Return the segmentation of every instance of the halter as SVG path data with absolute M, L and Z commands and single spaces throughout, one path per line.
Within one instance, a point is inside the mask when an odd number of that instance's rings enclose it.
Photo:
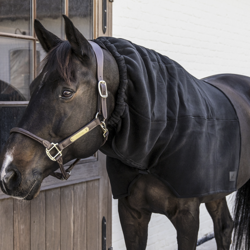
M 103 132 L 104 141 L 103 144 L 107 141 L 109 132 L 106 126 L 105 122 L 107 118 L 107 107 L 106 100 L 108 96 L 107 85 L 103 78 L 103 69 L 104 59 L 103 52 L 99 45 L 93 42 L 89 41 L 89 42 L 92 47 L 94 51 L 97 63 L 97 68 L 98 90 L 98 103 L 97 107 L 98 109 L 95 118 L 86 125 L 77 131 L 73 134 L 62 141 L 58 143 L 53 143 L 43 139 L 24 129 L 17 127 L 11 129 L 10 133 L 19 133 L 24 135 L 42 144 L 45 148 L 46 153 L 50 160 L 58 162 L 61 172 L 62 173 L 54 172 L 51 175 L 61 180 L 66 180 L 71 176 L 71 171 L 76 164 L 80 159 L 76 159 L 70 166 L 70 167 L 65 170 L 63 166 L 62 150 L 64 149 L 83 136 L 98 126 L 100 126 Z M 52 151 L 57 151 L 53 154 L 52 156 Z M 100 116 L 104 117 L 101 121 Z

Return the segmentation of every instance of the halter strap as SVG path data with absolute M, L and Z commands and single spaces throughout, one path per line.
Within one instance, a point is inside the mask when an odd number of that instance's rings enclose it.
M 95 117 L 91 122 L 84 126 L 73 134 L 65 139 L 59 143 L 50 143 L 49 141 L 45 140 L 22 128 L 16 127 L 11 129 L 9 133 L 19 133 L 24 135 L 38 142 L 43 145 L 46 149 L 45 150 L 47 155 L 52 161 L 56 161 L 59 165 L 61 173 L 56 172 L 49 174 L 55 177 L 62 180 L 66 180 L 70 177 L 71 171 L 76 164 L 80 159 L 76 159 L 70 167 L 65 170 L 63 166 L 62 150 L 64 149 L 80 138 L 84 135 L 92 130 L 98 126 L 100 126 L 103 132 L 104 141 L 102 145 L 107 141 L 109 132 L 106 126 L 105 120 L 107 119 L 107 110 L 106 99 L 108 96 L 107 85 L 103 78 L 103 69 L 104 59 L 103 52 L 99 45 L 91 41 L 89 42 L 93 49 L 96 58 L 97 66 L 98 91 L 98 108 L 97 113 Z M 100 116 L 102 116 L 104 120 L 100 120 Z M 52 156 L 52 150 L 55 153 Z
M 91 41 L 89 41 L 89 42 L 93 49 L 95 53 L 95 55 L 97 62 L 97 71 L 98 87 L 98 91 L 100 95 L 101 99 L 100 101 L 100 97 L 98 100 L 99 114 L 103 116 L 106 121 L 107 117 L 107 110 L 106 99 L 108 96 L 107 88 L 106 83 L 103 79 L 103 65 L 104 59 L 103 52 L 100 46 L 97 44 Z M 101 108 L 100 106 L 101 104 Z

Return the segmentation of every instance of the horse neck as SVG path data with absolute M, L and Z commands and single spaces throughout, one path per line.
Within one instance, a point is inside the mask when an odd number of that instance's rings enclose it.
M 104 50 L 103 49 L 104 57 L 104 80 L 106 81 L 108 90 L 107 107 L 108 114 L 108 118 L 110 117 L 115 107 L 115 99 L 116 95 L 119 85 L 119 73 L 118 66 L 114 58 L 108 51 Z

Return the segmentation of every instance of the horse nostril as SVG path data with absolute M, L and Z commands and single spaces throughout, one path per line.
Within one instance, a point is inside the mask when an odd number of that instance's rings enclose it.
M 13 170 L 9 172 L 4 176 L 4 182 L 7 184 L 14 175 L 15 173 Z
M 12 170 L 11 170 L 7 172 L 3 179 L 5 187 L 7 187 L 8 190 L 12 190 L 18 187 L 21 181 L 20 176 L 16 171 Z

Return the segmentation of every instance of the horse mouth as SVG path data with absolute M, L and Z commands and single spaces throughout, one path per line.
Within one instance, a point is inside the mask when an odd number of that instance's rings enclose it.
M 16 195 L 18 196 L 12 195 L 12 197 L 20 200 L 29 200 L 33 199 L 34 196 L 38 193 L 40 193 L 36 191 L 37 192 L 31 192 L 35 190 L 35 187 L 37 183 L 37 180 L 34 181 L 34 182 L 27 193 L 24 197 L 20 196 Z M 39 191 L 39 189 L 37 190 Z M 33 193 L 35 194 L 32 194 Z

